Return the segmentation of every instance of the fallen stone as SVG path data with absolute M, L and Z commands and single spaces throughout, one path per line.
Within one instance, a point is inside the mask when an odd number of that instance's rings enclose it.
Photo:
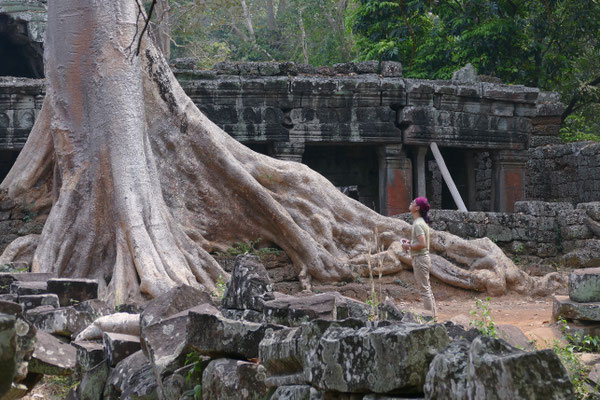
M 19 296 L 18 300 L 20 304 L 22 304 L 25 311 L 41 306 L 46 305 L 55 308 L 59 308 L 59 302 L 58 297 L 54 294 L 41 294 L 37 295 L 25 295 Z
M 61 342 L 59 339 L 39 329 L 36 334 L 36 340 L 35 349 L 29 364 L 29 371 L 46 375 L 69 375 L 73 373 L 76 367 L 77 351 L 75 347 L 69 344 Z
M 6 294 L 10 293 L 10 288 L 13 282 L 45 282 L 50 279 L 56 276 L 54 274 L 44 273 L 34 273 L 24 272 L 22 273 L 0 273 L 0 294 Z
M 463 325 L 455 323 L 451 321 L 447 321 L 443 324 L 447 330 L 448 334 L 451 339 L 456 340 L 464 339 L 468 341 L 468 342 L 472 342 L 476 337 L 480 335 L 479 331 L 474 328 L 466 329 Z
M 274 299 L 271 282 L 268 273 L 258 257 L 254 255 L 240 255 L 235 258 L 234 267 L 221 302 L 222 307 L 228 309 L 251 310 L 262 311 L 264 307 L 264 302 Z
M 324 400 L 324 393 L 308 385 L 290 385 L 288 386 L 278 386 L 271 398 L 271 400 Z
M 367 392 L 385 393 L 390 392 L 419 393 L 425 380 L 428 366 L 435 353 L 447 346 L 449 340 L 445 328 L 438 324 L 423 325 L 404 323 L 392 323 L 383 321 L 376 324 L 362 322 L 358 320 L 332 321 L 316 320 L 301 326 L 269 332 L 260 345 L 260 361 L 267 369 L 266 385 L 271 386 L 278 386 L 311 383 L 315 388 L 325 391 L 369 393 Z
M 72 343 L 76 350 L 76 364 L 79 372 L 87 372 L 105 360 L 106 356 L 103 344 L 90 341 L 80 341 Z
M 98 298 L 98 281 L 90 279 L 55 278 L 47 280 L 47 288 L 48 292 L 53 293 L 57 295 L 61 306 L 69 306 L 84 301 Z
M 577 302 L 573 301 L 567 296 L 554 296 L 553 302 L 552 319 L 554 322 L 561 318 L 570 319 L 596 321 L 600 321 L 600 302 Z
M 81 400 L 99 400 L 103 399 L 104 389 L 109 375 L 110 369 L 106 360 L 104 360 L 85 372 L 82 376 L 81 381 L 76 390 L 76 399 Z
M 218 314 L 219 312 L 216 308 L 209 304 L 204 304 L 162 320 L 158 323 L 144 327 L 141 332 L 140 341 L 142 350 L 151 363 L 156 374 L 157 378 L 163 379 L 170 372 L 172 372 L 181 367 L 185 364 L 187 354 L 191 351 L 191 346 L 187 341 L 187 335 L 190 312 L 196 312 L 204 314 Z
M 13 294 L 0 294 L 0 301 L 17 302 L 18 302 L 18 296 Z
M 343 392 L 367 392 L 386 393 L 390 392 L 415 393 L 421 392 L 430 363 L 434 355 L 450 343 L 445 328 L 441 325 L 420 325 L 407 323 L 386 326 L 355 329 L 331 326 L 322 336 L 315 347 L 311 349 L 307 355 L 307 366 L 312 378 L 312 385 L 321 390 Z
M 140 350 L 120 361 L 110 372 L 104 390 L 104 400 L 132 399 L 140 399 L 149 400 L 158 398 L 157 390 L 158 386 L 150 364 L 144 355 Z
M 113 310 L 102 300 L 98 299 L 92 299 L 78 303 L 73 306 L 76 310 L 87 313 L 95 320 L 100 317 L 101 317 L 113 314 Z
M 26 311 L 26 318 L 37 328 L 52 334 L 70 337 L 77 334 L 94 321 L 88 313 L 79 311 L 72 307 L 67 307 L 55 308 L 48 306 L 42 306 L 34 309 Z
M 463 82 L 477 82 L 477 72 L 475 68 L 474 68 L 472 64 L 468 63 L 462 68 L 454 72 L 452 76 L 452 80 Z
M 10 387 L 8 391 L 4 395 L 1 400 L 10 400 L 19 399 L 25 396 L 25 395 L 28 391 L 28 387 L 23 384 L 13 382 Z
M 423 389 L 426 399 L 468 399 L 468 369 L 469 357 L 468 353 L 472 342 L 464 339 L 459 339 L 450 343 L 450 345 L 437 355 L 430 364 Z
M 0 365 L 3 365 L 0 369 L 0 399 L 10 388 L 15 374 L 16 366 L 17 338 L 15 328 L 16 319 L 14 315 L 0 314 Z
M 218 359 L 210 362 L 204 371 L 202 378 L 202 398 L 210 399 L 231 400 L 256 400 L 268 398 L 268 388 L 264 385 L 265 373 L 265 369 L 261 365 L 243 361 L 230 359 Z
M 497 333 L 499 338 L 504 340 L 511 345 L 519 349 L 528 351 L 532 351 L 537 349 L 536 347 L 523 332 L 521 329 L 513 325 L 502 324 L 500 325 L 496 325 Z
M 584 269 L 578 269 L 570 273 L 568 286 L 569 290 L 569 297 L 572 301 L 581 303 L 600 302 L 600 268 L 588 268 Z
M 264 317 L 263 313 L 253 310 L 246 310 L 230 309 L 222 308 L 221 311 L 223 317 L 234 320 L 243 320 L 258 323 L 264 323 Z
M 343 296 L 336 292 L 329 292 L 320 294 L 301 297 L 290 296 L 278 294 L 275 300 L 265 302 L 263 312 L 267 321 L 271 323 L 289 326 L 298 326 L 305 322 L 317 319 L 332 320 L 339 320 L 347 318 L 357 318 L 367 321 L 370 311 L 370 307 L 363 303 Z
M 181 285 L 154 299 L 147 304 L 144 310 L 141 314 L 141 324 L 142 328 L 151 324 L 157 323 L 174 315 L 202 304 L 209 304 L 216 306 L 209 293 L 187 285 Z
M 115 333 L 105 332 L 103 335 L 103 342 L 106 354 L 106 357 L 110 366 L 113 367 L 121 361 L 140 350 L 140 338 L 136 336 Z
M 574 395 L 573 387 L 566 370 L 553 350 L 526 352 L 511 346 L 504 341 L 486 336 L 479 336 L 470 344 L 466 341 L 453 342 L 449 347 L 435 357 L 431 364 L 424 387 L 425 398 L 464 399 L 481 399 L 496 398 L 501 399 L 531 398 L 573 399 Z
M 17 348 L 15 357 L 16 361 L 16 366 L 14 382 L 20 382 L 25 379 L 28 373 L 28 363 L 34 350 L 35 339 L 36 335 L 36 329 L 29 321 L 24 318 L 21 305 L 16 303 L 0 301 L 0 313 L 10 315 L 15 317 L 15 331 L 17 338 Z M 11 391 L 19 392 L 19 387 L 12 388 Z
M 47 286 L 46 282 L 38 282 L 18 281 L 14 281 L 10 286 L 10 292 L 18 296 L 29 295 L 35 295 L 47 293 Z
M 186 341 L 202 355 L 209 356 L 213 358 L 224 357 L 231 357 L 247 359 L 258 357 L 258 350 L 259 344 L 264 336 L 266 331 L 281 328 L 276 326 L 254 323 L 246 321 L 239 321 L 227 319 L 222 316 L 204 312 L 203 313 L 192 311 L 189 314 L 189 320 Z

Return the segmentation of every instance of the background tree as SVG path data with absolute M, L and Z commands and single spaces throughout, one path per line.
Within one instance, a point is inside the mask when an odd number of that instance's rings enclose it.
M 432 79 L 449 79 L 453 71 L 470 62 L 480 73 L 500 77 L 504 83 L 521 84 L 559 92 L 566 107 L 563 117 L 569 127 L 575 128 L 585 126 L 599 132 L 599 106 L 598 85 L 600 81 L 600 2 L 596 0 L 404 0 L 396 1 L 374 0 L 358 0 L 359 5 L 350 20 L 362 59 L 396 60 L 404 63 L 405 76 Z
M 144 36 L 139 57 L 134 51 L 140 32 L 141 17 L 135 0 L 90 1 L 58 0 L 49 2 L 45 49 L 47 92 L 43 107 L 24 147 L 11 171 L 0 186 L 12 198 L 33 201 L 33 209 L 51 203 L 51 208 L 33 257 L 33 272 L 53 272 L 61 276 L 98 278 L 104 298 L 115 304 L 157 296 L 180 283 L 212 289 L 219 278 L 227 275 L 210 253 L 227 250 L 234 242 L 262 239 L 283 249 L 290 257 L 303 288 L 310 289 L 312 280 L 327 282 L 350 280 L 358 273 L 368 274 L 366 259 L 377 243 L 382 249 L 383 273 L 397 272 L 410 262 L 399 241 L 409 235 L 409 223 L 383 216 L 342 194 L 326 179 L 302 164 L 277 160 L 251 151 L 205 117 L 180 87 L 161 52 Z M 510 288 L 531 294 L 554 288 L 556 273 L 537 280 L 520 271 L 489 239 L 465 240 L 444 232 L 431 232 L 432 275 L 452 285 L 499 294 Z M 15 241 L 4 253 L 17 254 L 16 247 L 33 244 Z

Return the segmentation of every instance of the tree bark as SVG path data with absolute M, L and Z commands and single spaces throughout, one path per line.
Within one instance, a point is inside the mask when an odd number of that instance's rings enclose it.
M 130 44 L 136 39 L 137 9 L 133 0 L 99 1 L 60 0 L 49 2 L 46 45 L 47 95 L 43 109 L 13 170 L 0 186 L 12 196 L 31 194 L 38 204 L 53 203 L 33 258 L 33 272 L 56 272 L 61 276 L 98 278 L 105 298 L 115 304 L 156 296 L 181 283 L 212 290 L 220 276 L 228 276 L 209 253 L 224 250 L 236 242 L 262 239 L 264 243 L 276 244 L 288 254 L 303 287 L 309 291 L 312 280 L 326 282 L 352 280 L 357 272 L 368 276 L 367 259 L 370 249 L 382 247 L 382 273 L 394 273 L 410 265 L 410 260 L 403 252 L 399 241 L 410 236 L 410 224 L 380 215 L 339 192 L 328 180 L 301 164 L 278 160 L 254 152 L 235 140 L 204 116 L 182 90 L 161 53 L 150 41 L 143 39 L 140 57 L 133 56 Z M 531 293 L 555 288 L 556 274 L 537 281 L 522 272 L 488 239 L 468 241 L 444 232 L 431 232 L 432 275 L 452 285 L 499 295 L 510 288 Z

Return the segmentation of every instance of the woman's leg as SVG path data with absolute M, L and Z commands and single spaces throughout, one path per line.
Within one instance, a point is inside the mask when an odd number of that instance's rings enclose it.
M 427 255 L 413 256 L 413 267 L 414 275 L 423 299 L 425 309 L 426 309 L 432 312 L 434 320 L 436 319 L 436 307 L 434 297 L 431 289 L 429 276 L 429 272 L 431 265 L 430 257 Z

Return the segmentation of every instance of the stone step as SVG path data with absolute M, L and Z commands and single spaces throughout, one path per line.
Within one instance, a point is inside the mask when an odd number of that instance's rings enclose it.
M 19 296 L 26 295 L 34 295 L 43 294 L 47 293 L 47 286 L 46 282 L 32 281 L 13 281 L 10 286 L 10 292 Z

